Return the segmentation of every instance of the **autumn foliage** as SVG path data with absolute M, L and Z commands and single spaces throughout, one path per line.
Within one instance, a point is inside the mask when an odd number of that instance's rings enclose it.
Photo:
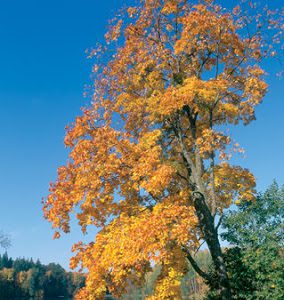
M 157 280 L 154 294 L 147 299 L 181 299 L 180 288 L 181 279 L 188 272 L 188 259 L 192 262 L 191 252 L 196 250 L 205 239 L 220 277 L 220 293 L 223 298 L 230 297 L 229 285 L 221 255 L 216 223 L 220 218 L 224 209 L 235 203 L 255 198 L 255 178 L 247 169 L 230 164 L 229 159 L 233 153 L 243 151 L 230 136 L 226 127 L 241 123 L 248 124 L 255 119 L 255 107 L 260 104 L 267 90 L 267 85 L 263 79 L 264 72 L 258 64 L 264 55 L 272 54 L 272 49 L 264 46 L 264 41 L 258 30 L 262 19 L 245 17 L 239 5 L 230 11 L 211 1 L 201 1 L 193 3 L 183 0 L 142 0 L 135 6 L 129 7 L 125 16 L 114 20 L 106 36 L 107 46 L 92 51 L 91 55 L 98 55 L 98 63 L 94 68 L 94 90 L 92 103 L 66 132 L 65 145 L 72 149 L 69 163 L 59 168 L 57 181 L 51 185 L 49 195 L 44 204 L 45 216 L 57 231 L 55 235 L 59 237 L 59 231 L 70 232 L 70 219 L 74 213 L 84 233 L 90 225 L 100 229 L 94 241 L 88 244 L 78 243 L 73 248 L 75 255 L 71 262 L 71 267 L 80 266 L 88 271 L 86 286 L 78 295 L 77 299 L 103 299 L 107 290 L 118 297 L 126 291 L 127 283 L 142 285 L 146 275 L 156 263 L 161 265 L 161 272 Z M 104 63 L 110 52 L 112 56 Z

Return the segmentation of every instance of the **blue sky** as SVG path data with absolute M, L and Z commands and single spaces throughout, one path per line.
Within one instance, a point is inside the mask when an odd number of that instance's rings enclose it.
M 1 106 L 0 117 L 0 228 L 12 236 L 12 246 L 8 252 L 13 257 L 21 256 L 39 258 L 43 263 L 58 262 L 67 267 L 72 243 L 82 239 L 81 233 L 77 230 L 59 240 L 52 240 L 51 226 L 43 219 L 40 201 L 48 192 L 49 183 L 55 179 L 57 167 L 66 161 L 67 152 L 63 144 L 65 126 L 73 121 L 74 117 L 80 113 L 80 108 L 90 101 L 83 97 L 84 85 L 90 81 L 91 61 L 86 59 L 85 49 L 92 47 L 103 38 L 107 22 L 122 2 L 114 0 L 99 1 L 95 0 L 15 0 L 13 1 L 0 1 L 0 102 Z M 284 162 L 283 155 L 284 141 L 283 137 L 284 123 L 283 81 L 269 77 L 269 92 L 264 102 L 257 110 L 257 121 L 246 127 L 241 127 L 232 131 L 234 137 L 246 150 L 246 159 L 236 160 L 253 171 L 258 181 L 258 189 L 263 190 L 276 178 L 280 184 L 284 183 Z

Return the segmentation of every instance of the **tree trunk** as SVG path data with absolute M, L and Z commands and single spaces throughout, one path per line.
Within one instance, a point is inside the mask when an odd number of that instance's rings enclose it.
M 208 246 L 212 259 L 216 272 L 219 284 L 220 299 L 224 300 L 228 300 L 232 299 L 229 279 L 227 274 L 226 267 L 224 262 L 221 248 L 218 237 L 218 234 L 214 224 L 214 220 L 208 207 L 205 201 L 204 196 L 202 193 L 195 191 L 193 193 L 193 197 L 194 205 L 199 222 L 200 228 L 204 236 L 204 240 L 205 240 Z
M 230 300 L 232 299 L 229 279 L 227 274 L 226 267 L 224 262 L 221 248 L 218 237 L 217 229 L 215 228 L 214 219 L 205 200 L 205 196 L 204 185 L 202 181 L 203 167 L 203 162 L 201 158 L 199 148 L 197 143 L 195 143 L 195 149 L 194 153 L 195 157 L 195 164 L 192 160 L 183 139 L 183 131 L 182 129 L 180 115 L 177 115 L 176 123 L 173 129 L 176 135 L 178 141 L 181 147 L 181 152 L 188 174 L 188 180 L 189 188 L 192 190 L 193 202 L 199 222 L 199 226 L 203 235 L 203 237 L 207 244 L 209 249 L 216 272 L 217 278 L 218 278 L 220 299 L 225 300 Z M 196 122 L 198 114 L 196 113 L 193 117 L 191 110 L 187 105 L 184 108 L 188 118 L 191 130 L 192 137 L 196 142 Z M 195 262 L 188 256 L 194 269 L 199 271 L 199 274 L 204 273 L 198 266 L 194 266 Z M 208 274 L 202 277 L 210 281 Z

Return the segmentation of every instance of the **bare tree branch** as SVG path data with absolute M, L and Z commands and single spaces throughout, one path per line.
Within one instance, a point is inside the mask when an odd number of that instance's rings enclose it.
M 0 233 L 0 247 L 4 248 L 5 249 L 9 248 L 11 244 L 9 236 L 4 234 L 1 230 Z

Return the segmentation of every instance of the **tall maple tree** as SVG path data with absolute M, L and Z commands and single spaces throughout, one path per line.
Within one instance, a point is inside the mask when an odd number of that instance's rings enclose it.
M 261 15 L 252 17 L 241 13 L 241 7 L 237 6 L 230 11 L 211 1 L 161 0 L 140 0 L 136 5 L 127 9 L 127 16 L 114 19 L 106 38 L 106 52 L 103 47 L 99 48 L 102 63 L 95 66 L 94 94 L 92 103 L 66 132 L 65 144 L 72 149 L 69 162 L 58 170 L 58 180 L 50 186 L 50 194 L 44 202 L 45 217 L 60 231 L 70 232 L 70 217 L 74 212 L 84 233 L 90 225 L 100 229 L 93 242 L 85 244 L 80 242 L 74 246 L 75 257 L 71 260 L 71 267 L 80 266 L 88 271 L 86 286 L 78 295 L 78 299 L 102 299 L 107 291 L 118 297 L 125 292 L 128 283 L 142 285 L 146 275 L 156 263 L 162 267 L 156 282 L 154 294 L 147 299 L 181 299 L 180 282 L 187 271 L 189 261 L 197 273 L 210 283 L 210 276 L 199 267 L 192 254 L 204 240 L 209 249 L 218 278 L 220 299 L 231 299 L 230 285 L 218 236 L 218 228 L 224 209 L 243 200 L 253 200 L 255 192 L 255 178 L 248 170 L 229 163 L 230 152 L 238 151 L 238 147 L 226 132 L 226 126 L 249 123 L 255 119 L 255 107 L 262 101 L 268 86 L 262 79 L 264 72 L 258 64 L 264 55 L 274 54 L 272 47 L 264 47 L 264 41 L 259 29 L 263 27 Z M 112 54 L 105 64 L 107 54 Z M 266 16 L 273 14 L 266 9 Z M 61 236 L 58 230 L 54 237 Z M 269 27 L 277 23 L 271 21 Z

